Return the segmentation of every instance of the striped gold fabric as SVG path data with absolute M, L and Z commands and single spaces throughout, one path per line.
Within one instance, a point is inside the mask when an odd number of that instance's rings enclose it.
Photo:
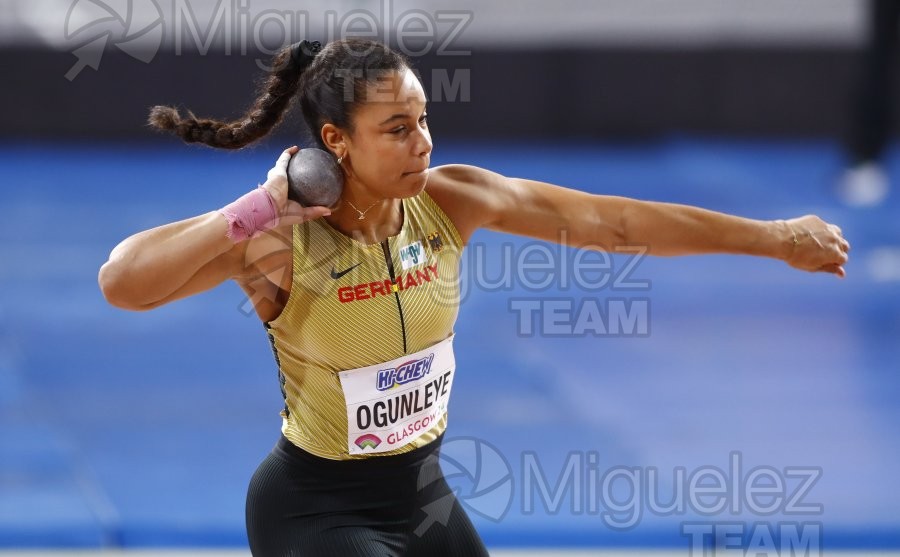
M 347 424 L 346 407 L 337 372 L 372 365 L 425 349 L 451 335 L 459 307 L 459 263 L 463 245 L 455 226 L 425 191 L 416 196 L 402 200 L 404 218 L 401 232 L 381 244 L 365 245 L 332 228 L 323 218 L 293 226 L 293 279 L 290 298 L 280 316 L 267 325 L 281 376 L 285 398 L 282 432 L 289 440 L 306 451 L 330 459 L 370 458 L 409 451 L 430 442 L 446 429 L 446 414 L 429 432 L 400 449 L 375 456 L 350 456 L 347 451 Z M 420 264 L 404 269 L 400 251 L 415 255 L 417 241 L 421 247 Z M 394 278 L 388 271 L 385 248 L 393 262 Z

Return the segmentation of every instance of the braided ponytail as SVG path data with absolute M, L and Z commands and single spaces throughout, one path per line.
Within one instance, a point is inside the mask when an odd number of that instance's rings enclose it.
M 160 130 L 172 131 L 187 143 L 202 143 L 212 147 L 228 149 L 239 149 L 263 137 L 278 125 L 294 99 L 299 88 L 302 74 L 311 64 L 321 49 L 320 42 L 301 41 L 278 52 L 273 61 L 274 70 L 263 86 L 263 92 L 244 116 L 236 121 L 228 122 L 196 117 L 190 110 L 187 117 L 182 117 L 174 107 L 156 106 L 151 108 L 147 123 Z

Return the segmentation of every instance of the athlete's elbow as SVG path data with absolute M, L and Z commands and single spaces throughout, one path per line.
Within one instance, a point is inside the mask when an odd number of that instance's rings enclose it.
M 98 275 L 98 284 L 102 294 L 107 302 L 112 306 L 124 309 L 130 309 L 127 299 L 123 294 L 121 277 L 112 261 L 108 261 L 101 266 Z
M 144 301 L 136 299 L 133 293 L 134 289 L 129 283 L 127 270 L 118 262 L 111 259 L 101 266 L 98 275 L 98 284 L 102 294 L 108 303 L 113 306 L 122 309 L 134 311 L 144 311 L 151 308 Z

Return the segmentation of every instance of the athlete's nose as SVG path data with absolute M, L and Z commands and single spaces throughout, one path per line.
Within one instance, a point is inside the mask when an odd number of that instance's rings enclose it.
M 416 155 L 421 156 L 429 156 L 433 148 L 433 143 L 429 131 L 426 129 L 420 129 L 419 132 L 420 140 L 416 144 Z

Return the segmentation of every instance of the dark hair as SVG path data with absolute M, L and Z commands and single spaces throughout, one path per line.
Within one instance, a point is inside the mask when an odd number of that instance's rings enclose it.
M 295 99 L 299 98 L 304 119 L 318 146 L 325 150 L 320 131 L 324 123 L 331 123 L 349 133 L 353 133 L 353 116 L 360 103 L 365 101 L 368 86 L 375 83 L 387 71 L 401 71 L 411 67 L 408 59 L 380 42 L 358 39 L 347 39 L 329 43 L 318 52 L 318 43 L 304 42 L 283 48 L 273 57 L 271 74 L 262 86 L 261 94 L 244 116 L 231 122 L 227 122 L 197 117 L 190 111 L 183 119 L 175 107 L 155 106 L 150 109 L 149 124 L 158 129 L 172 131 L 187 143 L 199 142 L 212 147 L 230 149 L 241 148 L 263 137 L 277 126 Z

